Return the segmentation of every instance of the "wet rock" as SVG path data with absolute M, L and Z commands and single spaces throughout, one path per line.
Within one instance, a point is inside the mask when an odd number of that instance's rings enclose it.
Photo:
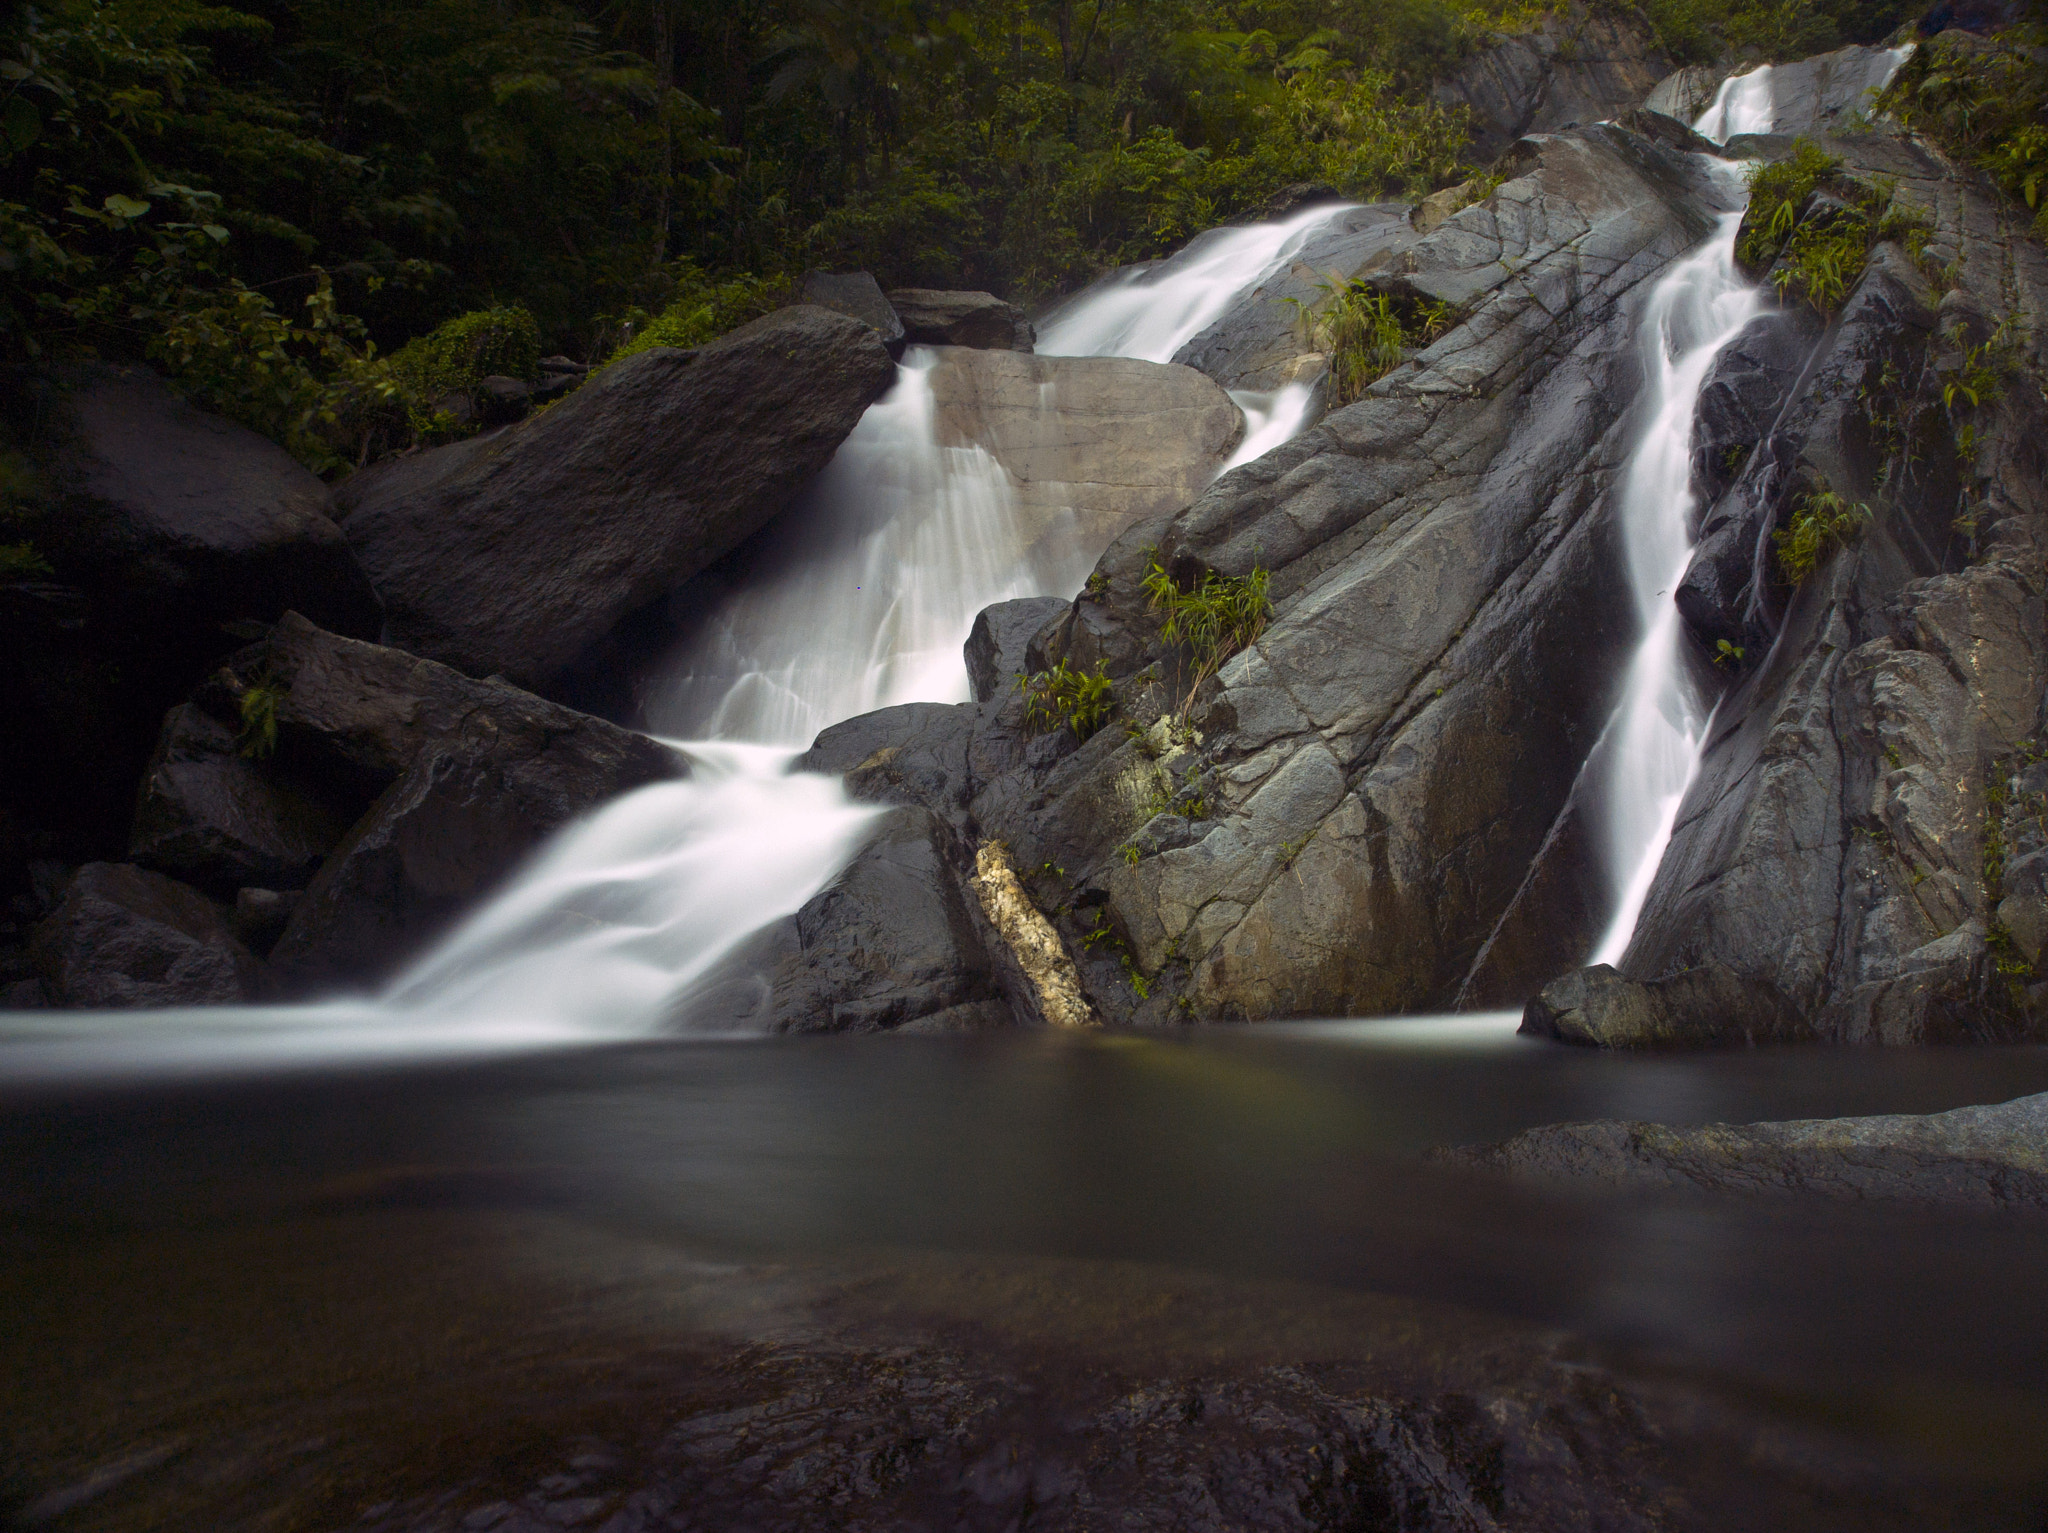
M 910 343 L 1031 352 L 1036 340 L 1034 329 L 1020 308 L 985 292 L 948 291 L 925 289 L 895 289 L 887 295 Z
M 1014 686 L 1014 678 L 1030 670 L 1027 653 L 1031 641 L 1052 619 L 1065 612 L 1070 603 L 1058 597 L 1023 598 L 991 606 L 977 615 L 964 649 L 972 696 L 977 703 L 987 703 Z
M 1472 114 L 1472 159 L 1480 164 L 1492 159 L 1520 137 L 1606 121 L 1639 105 L 1672 67 L 1647 20 L 1638 15 L 1575 3 L 1562 11 L 1546 15 L 1532 27 L 1503 37 L 1478 52 L 1433 91 L 1439 102 L 1468 105 Z
M 627 790 L 677 774 L 678 762 L 664 747 L 594 719 L 571 715 L 546 720 L 563 733 L 523 736 L 518 723 L 430 744 L 376 801 L 335 850 L 296 905 L 269 958 L 281 985 L 292 995 L 359 986 L 387 977 L 499 886 L 552 832 Z
M 666 594 L 766 524 L 823 465 L 895 374 L 888 353 L 870 327 L 815 306 L 773 313 L 698 349 L 653 348 L 607 368 L 546 414 L 489 435 L 377 465 L 348 481 L 337 500 L 347 537 L 387 605 L 389 642 L 477 675 L 502 674 L 525 685 L 546 686 L 638 609 Z
M 347 795 L 323 791 L 317 783 L 296 782 L 243 750 L 239 730 L 195 704 L 182 704 L 168 714 L 158 749 L 144 780 L 128 849 L 131 862 L 191 883 L 219 898 L 230 898 L 244 885 L 302 889 L 362 808 Z
M 973 706 L 913 703 L 861 715 L 826 729 L 796 764 L 796 769 L 844 776 L 850 795 L 864 802 L 925 807 L 943 816 L 958 829 L 966 828 L 965 810 L 976 776 L 972 760 L 980 718 Z
M 1322 284 L 1394 267 L 1418 237 L 1408 204 L 1384 203 L 1332 212 L 1306 235 L 1291 262 L 1233 302 L 1228 311 L 1182 346 L 1172 360 L 1204 372 L 1228 390 L 1273 391 L 1295 381 L 1313 381 L 1303 375 L 1304 359 L 1320 357 L 1302 322 L 1300 305 L 1317 306 L 1327 301 Z M 1210 235 L 1190 241 L 1183 255 L 1197 259 Z
M 52 1003 L 69 1008 L 116 1008 L 228 1004 L 251 998 L 260 982 L 260 966 L 229 929 L 216 907 L 195 889 L 161 875 L 129 865 L 94 863 L 81 868 L 70 882 L 57 909 L 34 929 L 30 950 Z
M 1781 999 L 1722 966 L 1706 965 L 1648 983 L 1628 979 L 1606 963 L 1573 971 L 1547 985 L 1527 1006 L 1520 1032 L 1572 1044 L 1634 1049 L 1735 1042 L 1760 1043 L 1796 1036 L 1802 1029 L 1802 1018 Z M 1701 1014 L 1726 1018 L 1710 1038 L 1703 1036 L 1693 1023 Z
M 2048 1097 L 2040 1094 L 1992 1106 L 1975 1106 L 1927 1116 L 1899 1115 L 1680 1128 L 1651 1123 L 1607 1121 L 1541 1126 L 1499 1144 L 1435 1152 L 1448 1163 L 1541 1178 L 1635 1187 L 1672 1187 L 1719 1194 L 1816 1196 L 1869 1202 L 1925 1204 L 2035 1214 L 2048 1211 Z
M 920 338 L 906 333 L 905 323 L 871 274 L 861 271 L 842 274 L 812 272 L 806 277 L 800 293 L 799 303 L 827 309 L 857 320 L 876 332 L 893 354 L 899 354 L 906 341 Z
M 230 700 L 261 687 L 276 726 L 277 747 L 269 758 L 213 762 L 246 796 L 277 816 L 296 798 L 331 806 L 354 822 L 322 864 L 272 955 L 280 977 L 293 992 L 379 979 L 492 889 L 549 833 L 625 790 L 681 774 L 682 761 L 664 746 L 495 680 L 478 681 L 419 656 L 330 634 L 289 613 L 264 642 L 238 653 L 215 685 Z M 164 820 L 173 844 L 220 837 L 217 820 Z M 223 869 L 254 869 L 252 857 L 223 860 Z
M 924 1022 L 929 1030 L 952 1030 L 1010 1020 L 984 940 L 984 928 L 957 872 L 963 856 L 945 822 L 921 807 L 893 810 L 848 868 L 794 917 L 794 949 L 783 956 L 769 982 L 772 1005 L 771 1030 L 778 1032 L 871 1032 Z
M 944 350 L 929 374 L 939 440 L 946 445 L 980 445 L 1010 474 L 1026 529 L 1052 530 L 1101 545 L 1135 521 L 1185 507 L 1217 473 L 1242 434 L 1243 414 L 1220 387 L 1191 368 L 1112 357 L 1042 357 L 1015 351 Z M 1057 403 L 1057 412 L 1045 408 L 1048 389 Z
M 287 926 L 300 900 L 300 892 L 246 887 L 237 891 L 231 919 L 232 927 L 238 939 L 254 953 L 265 956 L 273 949 Z

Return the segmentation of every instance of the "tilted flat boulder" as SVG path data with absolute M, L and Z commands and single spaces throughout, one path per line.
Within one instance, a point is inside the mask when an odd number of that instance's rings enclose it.
M 1219 385 L 1189 367 L 1110 357 L 1046 357 L 1017 352 L 951 348 L 942 352 L 929 374 L 938 438 L 946 446 L 981 446 L 1001 464 L 1013 482 L 1027 528 L 1101 547 L 1134 522 L 1185 507 L 1209 485 L 1243 432 L 1243 414 Z
M 964 648 L 971 695 L 978 704 L 997 699 L 1015 684 L 1014 677 L 1029 672 L 1028 646 L 1041 629 L 1067 609 L 1069 603 L 1057 597 L 1021 598 L 987 608 L 977 615 Z
M 57 909 L 35 928 L 29 948 L 50 999 L 59 1006 L 90 1008 L 156 1007 L 234 1003 L 253 997 L 262 968 L 234 936 L 220 911 L 196 889 L 132 865 L 94 863 L 83 866 L 70 882 Z
M 1037 337 L 1022 309 L 987 292 L 922 289 L 898 289 L 888 292 L 888 302 L 900 318 L 906 338 L 910 343 L 1031 352 Z
M 548 412 L 502 431 L 373 467 L 346 484 L 338 500 L 344 530 L 387 606 L 387 641 L 475 675 L 502 674 L 526 686 L 545 687 L 630 614 L 665 594 L 764 526 L 823 465 L 895 375 L 894 364 L 873 328 L 826 309 L 801 305 L 765 316 L 699 349 L 653 348 L 608 367 Z
M 1891 1115 L 1681 1128 L 1646 1122 L 1599 1121 L 1542 1126 L 1497 1144 L 1439 1150 L 1430 1158 L 1451 1164 L 1558 1181 L 1752 1195 L 1810 1195 L 1868 1202 L 1937 1204 L 1968 1208 L 2048 1213 L 2048 1094 L 1929 1115 Z

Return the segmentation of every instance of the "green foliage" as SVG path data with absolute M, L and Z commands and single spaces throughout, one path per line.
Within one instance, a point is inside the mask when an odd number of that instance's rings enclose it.
M 1796 294 L 1825 316 L 1838 308 L 1864 268 L 1868 256 L 1870 224 L 1857 215 L 1845 213 L 1828 220 L 1808 219 L 1795 227 L 1780 254 L 1781 263 L 1771 276 L 1780 298 Z
M 708 278 L 691 262 L 678 262 L 675 299 L 657 315 L 632 310 L 619 321 L 620 341 L 607 359 L 612 362 L 656 346 L 695 347 L 790 300 L 790 284 L 785 277 L 760 277 L 744 273 L 718 281 Z
M 1016 683 L 1025 700 L 1025 721 L 1028 729 L 1039 731 L 1068 727 L 1079 740 L 1086 741 L 1105 723 L 1115 707 L 1112 681 L 1106 674 L 1106 663 L 1098 660 L 1093 672 L 1070 668 L 1063 659 L 1047 671 L 1017 676 Z
M 265 680 L 243 689 L 239 704 L 241 726 L 238 738 L 238 752 L 246 758 L 266 759 L 274 753 L 277 742 L 277 708 L 284 695 L 284 689 L 273 682 Z
M 429 430 L 439 401 L 452 394 L 473 394 L 485 376 L 504 376 L 528 381 L 536 374 L 540 352 L 539 331 L 532 317 L 523 307 L 514 306 L 471 312 L 444 322 L 427 335 L 411 341 L 389 359 L 389 373 L 400 390 L 417 429 Z
M 1755 163 L 1747 173 L 1750 200 L 1744 219 L 1738 254 L 1751 269 L 1761 269 L 1774 259 L 1793 230 L 1799 210 L 1811 193 L 1834 176 L 1841 163 L 1807 138 L 1795 139 L 1794 154 L 1784 161 Z
M 1899 71 L 1881 99 L 1881 106 L 1902 122 L 1938 142 L 1952 157 L 1984 168 L 2010 197 L 2037 212 L 2037 228 L 2048 233 L 2048 210 L 2042 207 L 2044 186 L 2048 186 L 2048 128 L 2042 125 L 2048 109 L 2048 59 L 2043 56 L 2044 29 L 2037 24 L 2012 27 L 1989 39 L 1943 34 L 1925 42 Z
M 1901 0 L 1649 0 L 1644 9 L 1666 45 L 1681 63 L 1709 63 L 1731 55 L 1754 54 L 1770 61 L 1785 61 L 1828 51 L 1848 43 L 1874 43 L 1884 38 L 1920 7 Z
M 1812 575 L 1835 547 L 1848 545 L 1858 537 L 1870 518 L 1868 505 L 1851 505 L 1830 487 L 1822 485 L 1803 493 L 1786 526 L 1773 534 L 1780 571 L 1787 584 L 1796 587 Z
M 22 580 L 50 574 L 52 569 L 40 556 L 31 543 L 25 541 L 16 543 L 0 543 L 0 582 Z
M 1995 401 L 2003 391 L 2006 380 L 2018 365 L 2018 345 L 2008 322 L 2001 325 L 1982 345 L 1969 345 L 1965 328 L 1958 325 L 1947 333 L 1960 352 L 1958 366 L 1943 384 L 1943 407 L 1953 416 L 1960 401 L 1975 410 Z
M 1209 570 L 1191 588 L 1183 589 L 1154 557 L 1142 582 L 1150 610 L 1160 614 L 1162 639 L 1187 644 L 1195 661 L 1186 700 L 1234 654 L 1256 641 L 1270 619 L 1269 573 L 1261 567 L 1242 577 L 1227 577 Z
M 1736 645 L 1725 639 L 1716 640 L 1716 648 L 1712 660 L 1716 666 L 1729 665 L 1741 666 L 1746 654 L 1744 647 Z

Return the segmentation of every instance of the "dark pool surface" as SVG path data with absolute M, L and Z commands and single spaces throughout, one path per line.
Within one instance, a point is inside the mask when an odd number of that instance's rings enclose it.
M 2048 1476 L 2048 1227 L 2016 1220 L 1789 1201 L 1757 1204 L 1557 1191 L 1479 1180 L 1422 1163 L 1428 1146 L 1494 1140 L 1539 1123 L 1615 1116 L 1681 1124 L 1934 1110 L 2048 1091 L 2048 1048 L 1912 1052 L 1787 1050 L 1631 1059 L 1523 1042 L 1493 1021 L 1210 1030 L 1176 1038 L 1009 1036 L 648 1043 L 427 1068 L 305 1071 L 230 1079 L 0 1087 L 2 1405 L 13 1424 L 4 1493 L 29 1525 L 151 1527 L 176 1498 L 152 1500 L 157 1464 L 205 1458 L 235 1522 L 283 1469 L 403 1461 L 405 1443 L 373 1441 L 450 1378 L 481 1379 L 516 1351 L 553 1381 L 461 1395 L 462 1445 L 421 1452 L 425 1481 L 504 1455 L 536 1387 L 573 1413 L 577 1356 L 635 1357 L 697 1333 L 791 1335 L 815 1323 L 827 1287 L 835 1323 L 917 1310 L 1018 1325 L 1043 1347 L 1110 1347 L 1143 1331 L 1153 1348 L 1330 1347 L 1313 1322 L 1355 1301 L 1430 1306 L 1469 1331 L 1563 1332 L 1646 1376 L 1689 1378 L 1984 1483 L 2029 1486 Z M 1077 1299 L 1068 1319 L 1023 1272 L 1166 1272 L 1212 1297 L 1131 1322 Z M 326 1526 L 332 1503 L 298 1490 L 269 1526 Z M 1232 1321 L 1222 1293 L 1286 1292 Z M 208 1505 L 191 1473 L 177 1515 Z

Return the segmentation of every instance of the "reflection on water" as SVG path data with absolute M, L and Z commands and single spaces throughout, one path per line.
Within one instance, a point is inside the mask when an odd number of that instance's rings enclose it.
M 1686 1122 L 1939 1109 L 2048 1089 L 2048 1049 L 1926 1054 L 1787 1052 L 1629 1060 L 1514 1040 L 1500 1017 L 1207 1031 L 1186 1039 L 1004 1036 L 650 1043 L 424 1071 L 288 1077 L 83 1094 L 16 1087 L 0 1112 L 7 1230 L 0 1297 L 16 1320 L 0 1343 L 11 1420 L 34 1407 L 30 1480 L 43 1488 L 164 1441 L 244 1454 L 242 1494 L 270 1472 L 285 1399 L 311 1467 L 381 1453 L 430 1479 L 502 1450 L 537 1406 L 460 1390 L 523 1358 L 547 1372 L 548 1410 L 571 1411 L 576 1359 L 681 1345 L 705 1334 L 784 1337 L 922 1311 L 966 1269 L 1039 1295 L 1005 1317 L 1049 1346 L 1090 1312 L 1073 1293 L 1134 1262 L 1167 1287 L 1291 1284 L 1300 1310 L 1268 1339 L 1323 1355 L 1365 1342 L 1327 1327 L 1360 1301 L 1460 1306 L 1457 1317 L 1400 1322 L 1414 1345 L 1463 1350 L 1474 1326 L 1561 1328 L 1637 1366 L 1739 1392 L 2002 1482 L 2048 1470 L 2038 1425 L 2048 1411 L 2048 1230 L 2019 1223 L 1832 1205 L 1744 1204 L 1564 1193 L 1468 1180 L 1416 1160 L 1430 1144 L 1494 1139 L 1546 1120 L 1637 1115 Z M 410 1441 L 414 1376 L 432 1376 L 464 1426 L 447 1462 Z M 1163 1299 L 1146 1345 L 1211 1356 L 1215 1316 L 1180 1336 Z M 1907 1407 L 1939 1397 L 1944 1420 L 2004 1422 L 1965 1453 Z M 1045 1262 L 1083 1262 L 1062 1309 L 1025 1271 Z M 109 1504 L 149 1511 L 148 1474 Z M 340 1440 L 330 1415 L 366 1422 Z

